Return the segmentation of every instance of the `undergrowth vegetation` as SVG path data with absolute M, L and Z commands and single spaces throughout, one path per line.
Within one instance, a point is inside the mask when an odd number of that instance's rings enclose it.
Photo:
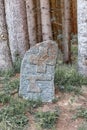
M 49 129 L 53 128 L 56 123 L 56 122 L 58 119 L 60 112 L 59 114 L 59 109 L 56 110 L 55 108 L 55 111 L 51 112 L 52 111 L 41 112 L 43 111 L 38 111 L 35 115 L 36 121 L 38 124 L 39 126 L 40 124 L 40 127 L 45 129 Z
M 87 123 L 87 108 L 81 107 L 79 108 L 78 108 L 76 113 L 74 117 L 74 119 L 80 118 L 84 118 L 82 119 L 86 120 Z
M 13 95 L 18 92 L 19 84 L 19 79 L 17 78 L 15 79 L 6 81 L 3 85 L 0 92 L 0 103 L 4 103 L 2 104 L 7 103 L 10 101 L 12 95 Z
M 81 88 L 83 85 L 87 85 L 87 78 L 83 76 L 78 73 L 77 65 L 77 61 L 78 49 L 76 44 L 74 45 L 72 45 L 71 50 L 72 54 L 71 58 L 72 60 L 72 64 L 66 65 L 67 64 L 63 64 L 61 57 L 63 57 L 61 52 L 59 51 L 57 64 L 56 67 L 55 72 L 55 76 L 54 80 L 56 88 L 57 89 L 63 92 L 75 92 L 75 94 L 80 94 L 81 92 Z M 77 42 L 76 35 L 75 37 L 75 38 Z
M 20 55 L 16 55 L 16 58 L 14 64 L 13 65 L 15 74 L 16 73 L 20 73 L 21 61 L 23 60 L 18 56 Z
M 27 113 L 34 114 L 34 109 L 41 106 L 42 104 L 42 102 L 39 98 L 37 101 L 29 100 L 24 100 L 18 97 L 19 81 L 19 77 L 17 77 L 13 71 L 13 70 L 11 71 L 6 71 L 2 72 L 1 70 L 0 75 L 0 130 L 26 130 L 28 125 L 29 125 L 29 116 L 28 118 Z
M 78 107 L 76 114 L 74 115 L 74 119 L 81 118 L 85 121 L 79 126 L 78 130 L 87 130 L 87 108 L 81 107 L 79 109 Z
M 11 69 L 5 70 L 7 71 L 1 71 L 0 69 L 0 77 L 3 77 L 4 79 L 7 78 L 14 76 L 16 73 L 20 73 L 21 62 L 21 58 L 20 58 L 17 56 L 14 63 L 13 64 L 13 68 Z M 1 79 L 0 82 L 1 84 Z
M 78 73 L 74 65 L 71 66 L 71 65 L 66 66 L 68 65 L 59 65 L 56 67 L 55 74 L 55 84 L 57 88 L 61 91 L 65 91 L 70 92 L 74 91 L 76 93 L 80 93 L 81 87 L 83 85 L 87 85 L 87 78 L 84 77 Z
M 25 112 L 25 104 L 24 104 L 20 102 L 15 101 L 17 102 L 13 102 L 13 99 L 11 103 L 11 100 L 9 105 L 2 108 L 0 112 L 0 122 L 3 123 L 1 122 L 6 121 L 7 127 L 7 128 L 10 127 L 11 129 L 11 127 L 16 130 L 17 129 L 18 129 L 22 130 L 24 126 L 28 123 L 28 119 L 26 115 L 25 114 L 26 110 Z

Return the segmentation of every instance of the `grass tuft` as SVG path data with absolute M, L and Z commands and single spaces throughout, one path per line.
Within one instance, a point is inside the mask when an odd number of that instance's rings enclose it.
M 63 66 L 58 66 L 55 71 L 55 81 L 54 79 L 55 84 L 59 90 L 64 91 L 72 92 L 73 91 L 77 93 L 79 93 L 82 85 L 87 85 L 87 78 L 84 77 L 78 73 L 74 66 L 69 66 L 71 65 L 65 66 L 67 65 L 61 65 Z
M 44 128 L 49 129 L 53 128 L 56 123 L 57 120 L 59 116 L 59 110 L 55 110 L 54 112 L 49 112 L 51 111 L 44 112 L 40 111 L 35 114 L 35 117 L 37 122 L 40 126 L 40 127 Z

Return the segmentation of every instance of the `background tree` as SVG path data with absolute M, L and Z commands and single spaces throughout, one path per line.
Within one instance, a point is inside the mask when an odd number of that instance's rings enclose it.
M 50 5 L 49 0 L 40 0 L 41 11 L 41 15 L 42 29 L 42 33 L 43 41 L 50 40 L 48 39 L 53 39 L 52 34 L 51 22 L 50 11 Z
M 75 30 L 76 24 L 76 2 L 75 0 L 52 0 L 48 1 L 50 0 L 15 0 L 9 1 L 11 0 L 4 0 L 5 4 L 5 12 L 3 16 L 6 15 L 7 31 L 9 39 L 9 46 L 5 48 L 10 48 L 12 59 L 13 63 L 15 61 L 16 57 L 16 56 L 23 57 L 27 49 L 28 51 L 29 47 L 29 39 L 30 41 L 30 46 L 34 46 L 36 43 L 46 40 L 51 39 L 56 40 L 59 45 L 59 40 L 60 42 L 60 48 L 61 46 L 61 39 L 58 39 L 59 34 L 60 35 L 62 29 L 63 31 L 63 36 L 64 34 L 63 42 L 64 56 L 64 62 L 66 63 L 70 62 L 71 58 L 70 57 L 70 40 L 71 26 L 69 25 L 72 23 L 73 32 L 76 33 L 76 28 Z M 71 17 L 72 15 L 72 19 L 75 18 L 74 22 L 73 23 L 73 19 L 71 23 L 70 23 Z M 2 54 L 4 51 L 2 52 L 3 49 L 2 48 L 0 54 L 2 58 Z M 61 5 L 62 1 L 64 2 L 64 7 L 62 6 Z M 2 17 L 2 11 L 0 16 L 1 17 Z M 73 14 L 70 14 L 72 10 Z M 1 19 L 1 23 L 3 21 L 2 18 Z M 61 11 L 62 13 L 62 19 L 61 16 Z M 3 29 L 1 28 L 0 28 L 1 31 Z M 51 6 L 50 8 L 50 4 L 51 2 Z M 53 32 L 53 36 L 52 38 L 52 34 Z M 70 3 L 71 1 L 72 3 L 72 4 Z M 0 5 L 1 7 L 2 5 L 2 4 Z M 70 8 L 74 7 L 73 8 L 73 9 Z M 73 26 L 74 23 L 75 26 Z M 51 13 L 51 18 L 50 16 Z M 52 22 L 52 27 L 51 25 Z
M 28 27 L 29 39 L 30 47 L 34 46 L 37 42 L 36 28 L 35 14 L 35 5 L 33 0 L 26 0 L 26 4 L 27 18 Z
M 4 70 L 7 69 L 12 68 L 12 63 L 11 59 L 10 52 L 8 44 L 8 38 L 6 26 L 5 15 L 4 5 L 4 1 L 2 0 L 0 0 L 0 70 Z
M 29 49 L 29 45 L 28 32 L 27 25 L 26 12 L 26 8 L 25 1 L 23 0 L 5 0 L 5 5 L 6 15 L 7 25 L 9 37 L 9 42 L 12 58 L 13 62 L 15 61 L 16 55 L 16 54 L 20 56 L 21 57 L 23 57 L 26 51 L 27 50 Z
M 61 5 L 62 19 L 62 27 L 63 41 L 62 43 L 63 47 L 63 62 L 66 63 L 70 63 L 71 61 L 71 40 L 70 42 L 71 38 L 71 0 L 61 0 Z
M 38 43 L 42 41 L 42 29 L 41 25 L 42 27 L 41 22 L 41 17 L 40 4 L 40 0 L 36 0 L 36 4 L 35 2 L 36 6 L 36 25 L 37 29 L 36 27 L 37 37 L 37 41 Z

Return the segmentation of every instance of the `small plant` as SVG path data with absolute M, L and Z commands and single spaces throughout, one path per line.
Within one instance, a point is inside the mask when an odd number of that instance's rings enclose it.
M 0 103 L 5 104 L 5 103 L 9 103 L 9 102 L 11 98 L 11 96 L 6 94 L 0 93 Z
M 5 71 L 0 71 L 0 77 L 10 77 L 14 76 L 14 69 L 9 69 Z
M 2 84 L 6 83 L 11 79 L 9 78 L 15 75 L 15 74 L 13 69 L 9 70 L 3 71 L 0 71 L 0 83 Z
M 20 73 L 21 61 L 22 59 L 18 56 L 20 55 L 16 53 L 16 58 L 14 64 L 13 65 L 15 74 L 16 73 Z
M 82 108 L 77 109 L 77 113 L 75 114 L 74 119 L 79 118 L 84 118 L 87 122 L 87 109 L 80 107 Z
M 57 110 L 58 111 L 50 112 L 51 111 L 44 112 L 40 112 L 40 111 L 35 114 L 35 117 L 37 121 L 42 128 L 46 128 L 51 129 L 55 124 L 59 116 L 59 111 Z
M 39 99 L 35 101 L 33 100 L 27 100 L 26 103 L 28 108 L 28 112 L 32 114 L 34 113 L 34 109 L 39 107 L 42 106 L 42 101 Z
M 19 86 L 19 79 L 14 79 L 14 80 L 7 82 L 4 86 L 5 95 L 6 94 L 11 94 L 15 91 L 18 92 Z
M 6 104 L 4 103 L 9 103 L 11 99 L 11 95 L 13 95 L 18 92 L 19 84 L 19 79 L 15 79 L 11 81 L 6 81 L 2 88 L 0 95 L 0 103 Z
M 4 120 L 0 122 L 0 130 L 27 130 L 27 126 L 24 127 L 18 126 L 14 123 L 16 122 L 11 123 L 7 120 L 3 119 Z
M 58 102 L 58 98 L 55 97 L 52 101 L 54 103 Z
M 78 44 L 78 36 L 77 35 L 73 35 L 72 33 L 71 38 L 71 44 Z
M 71 48 L 71 59 L 73 64 L 76 64 L 77 63 L 78 55 L 78 46 L 76 45 L 72 45 Z

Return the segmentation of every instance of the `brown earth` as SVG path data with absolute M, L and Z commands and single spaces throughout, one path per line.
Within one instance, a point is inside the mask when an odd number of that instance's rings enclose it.
M 37 111 L 39 110 L 44 112 L 47 111 L 52 111 L 56 108 L 54 107 L 59 107 L 60 111 L 60 115 L 55 127 L 56 128 L 51 130 L 78 130 L 78 127 L 86 121 L 82 120 L 84 119 L 78 118 L 74 120 L 73 118 L 76 113 L 77 108 L 82 107 L 83 107 L 87 108 L 87 87 L 84 87 L 83 85 L 83 91 L 82 95 L 78 95 L 80 96 L 73 94 L 75 93 L 64 93 L 58 92 L 56 95 L 56 96 L 59 100 L 58 99 L 57 103 L 48 103 L 43 105 L 43 107 L 39 107 L 41 108 L 37 109 Z M 43 130 L 38 126 L 39 125 L 35 123 L 33 116 L 29 115 L 29 121 L 30 127 L 26 130 Z
M 47 103 L 35 110 L 35 111 L 39 111 L 39 110 L 44 112 L 49 111 L 54 111 L 55 107 L 58 107 L 60 111 L 60 115 L 56 124 L 55 128 L 50 130 L 78 130 L 78 127 L 85 122 L 84 119 L 78 118 L 74 120 L 72 119 L 73 117 L 76 113 L 77 108 L 82 107 L 83 107 L 87 108 L 87 86 L 83 86 L 82 89 L 82 94 L 80 95 L 76 95 L 73 93 L 62 93 L 58 91 L 57 93 L 56 91 L 56 98 L 58 98 L 58 101 L 55 103 Z M 40 125 L 36 124 L 34 119 L 33 115 L 32 115 L 28 113 L 29 121 L 29 126 L 27 130 L 43 130 L 38 126 Z M 19 76 L 19 74 L 17 74 L 16 77 L 17 79 Z M 2 86 L 0 83 L 0 88 L 2 88 Z M 1 105 L 0 105 L 1 108 L 3 106 Z

